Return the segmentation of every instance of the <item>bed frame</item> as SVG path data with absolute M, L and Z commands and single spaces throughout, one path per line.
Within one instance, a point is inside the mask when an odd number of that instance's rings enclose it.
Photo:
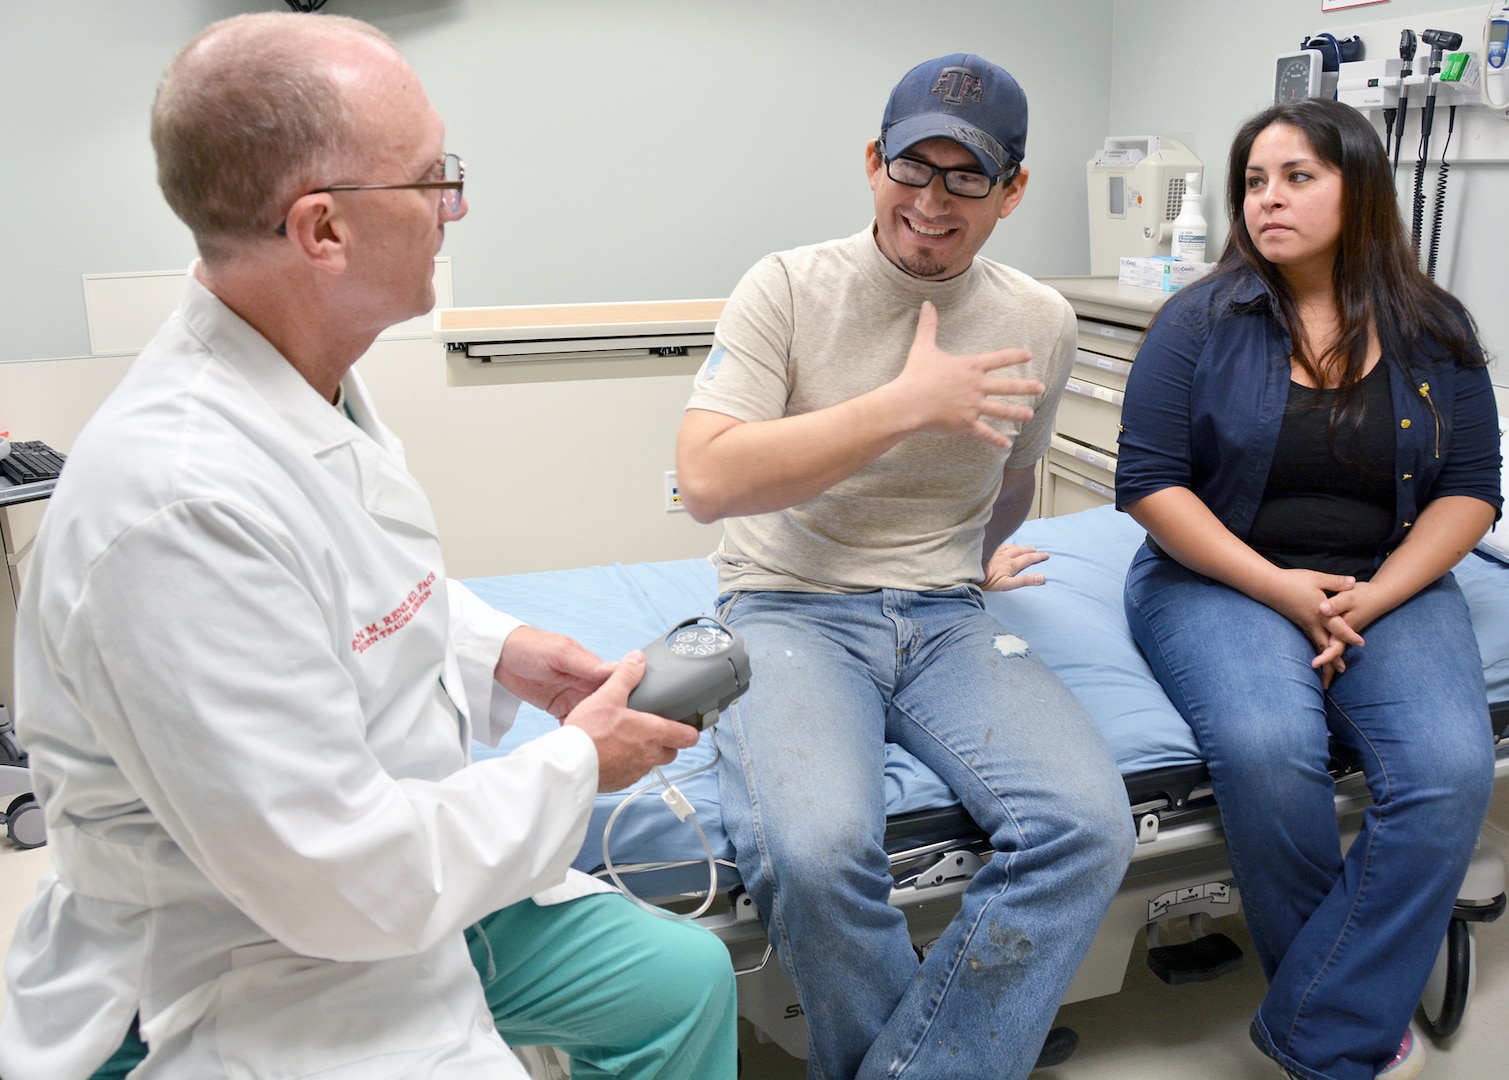
M 1148 967 L 1169 985 L 1213 980 L 1239 969 L 1245 961 L 1240 946 L 1213 927 L 1213 919 L 1240 914 L 1240 898 L 1225 855 L 1224 839 L 1204 766 L 1195 764 L 1125 778 L 1138 841 L 1124 880 L 1063 1000 L 1063 1004 L 1119 993 L 1137 939 L 1146 939 Z M 957 910 L 958 897 L 992 850 L 988 838 L 959 806 L 890 818 L 886 838 L 896 882 L 890 903 L 906 912 L 914 944 L 925 952 Z M 698 920 L 727 944 L 739 975 L 739 1013 L 793 1057 L 806 1057 L 806 1026 L 794 987 L 776 962 L 751 898 L 737 884 L 727 891 L 727 905 Z M 1505 865 L 1497 848 L 1480 843 L 1421 1006 L 1425 1027 L 1440 1040 L 1454 1034 L 1463 1019 L 1475 980 L 1475 937 L 1477 924 L 1495 921 L 1505 910 Z M 1360 772 L 1338 766 L 1335 802 L 1345 841 L 1350 843 L 1371 800 Z M 1495 783 L 1509 776 L 1509 703 L 1493 709 L 1496 751 Z M 665 896 L 657 901 L 673 911 L 690 904 L 687 896 Z
M 1135 649 L 1121 609 L 1121 582 L 1143 533 L 1125 516 L 1105 507 L 1027 523 L 1014 539 L 1050 552 L 1047 586 L 987 596 L 987 608 L 1027 640 L 1095 715 L 1121 764 L 1138 843 L 1123 882 L 1067 994 L 1065 1004 L 1119 992 L 1134 945 L 1144 937 L 1150 968 L 1168 984 L 1216 979 L 1243 964 L 1242 950 L 1213 923 L 1241 912 L 1205 767 L 1190 734 Z M 610 659 L 642 645 L 690 615 L 712 612 L 716 575 L 701 559 L 473 580 L 466 583 L 485 600 L 536 625 L 568 634 Z M 895 770 L 902 778 L 901 806 L 893 799 L 886 840 L 895 881 L 891 903 L 905 912 L 915 946 L 928 950 L 957 910 L 959 896 L 991 850 L 987 839 L 946 790 L 929 790 L 923 777 L 912 796 L 906 767 Z M 719 816 L 713 772 L 678 784 L 696 806 L 719 859 L 719 895 L 698 921 L 726 943 L 739 976 L 739 1012 L 767 1039 L 798 1059 L 806 1057 L 806 1025 L 795 989 L 774 958 L 762 922 L 739 881 Z M 682 914 L 700 907 L 709 876 L 700 844 L 654 797 L 636 803 L 639 823 L 615 828 L 612 852 L 622 879 L 641 898 Z M 1427 1027 L 1440 1039 L 1456 1031 L 1472 992 L 1476 926 L 1496 919 L 1505 907 L 1504 862 L 1492 844 L 1480 844 L 1422 1005 Z M 1470 555 L 1458 572 L 1479 630 L 1497 740 L 1495 782 L 1509 775 L 1509 566 Z M 1345 841 L 1354 835 L 1370 799 L 1363 777 L 1347 761 L 1333 761 L 1336 808 Z M 602 874 L 602 823 L 624 795 L 601 796 L 577 868 Z M 496 751 L 476 747 L 478 757 L 505 751 L 556 724 L 525 709 L 511 735 Z M 707 765 L 712 753 L 707 738 L 682 756 Z M 1093 644 L 1086 644 L 1086 626 L 1097 630 Z

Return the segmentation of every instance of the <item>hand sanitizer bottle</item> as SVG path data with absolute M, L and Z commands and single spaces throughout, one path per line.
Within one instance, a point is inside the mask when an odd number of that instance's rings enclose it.
M 1205 262 L 1207 231 L 1206 222 L 1200 210 L 1200 173 L 1186 173 L 1186 185 L 1179 214 L 1173 223 L 1172 231 L 1171 254 L 1174 259 L 1198 262 Z

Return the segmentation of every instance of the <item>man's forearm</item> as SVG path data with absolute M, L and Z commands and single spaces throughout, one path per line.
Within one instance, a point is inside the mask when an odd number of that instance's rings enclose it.
M 895 391 L 887 386 L 830 408 L 772 420 L 743 423 L 712 413 L 690 410 L 684 422 L 677 457 L 678 480 L 684 503 L 697 520 L 707 522 L 727 517 L 771 512 L 793 506 L 819 494 L 884 453 L 911 432 L 903 413 L 890 402 Z
M 984 543 L 982 551 L 982 567 L 988 565 L 991 557 L 997 548 L 1021 526 L 1030 511 L 1034 495 L 1037 476 L 1034 467 L 1026 469 L 1005 469 L 1003 476 L 1002 486 L 993 506 L 992 515 L 986 526 Z

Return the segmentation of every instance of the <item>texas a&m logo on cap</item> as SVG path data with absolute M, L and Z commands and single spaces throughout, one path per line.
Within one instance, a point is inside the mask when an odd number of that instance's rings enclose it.
M 981 80 L 967 68 L 959 67 L 947 67 L 942 70 L 937 83 L 931 93 L 941 95 L 944 103 L 951 105 L 960 105 L 966 98 L 975 102 L 981 102 L 983 91 Z

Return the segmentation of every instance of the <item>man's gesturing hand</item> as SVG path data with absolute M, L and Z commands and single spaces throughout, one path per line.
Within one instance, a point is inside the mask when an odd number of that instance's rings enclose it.
M 916 332 L 904 369 L 893 384 L 910 412 L 914 430 L 936 433 L 971 434 L 1001 449 L 1010 446 L 1011 439 L 986 423 L 986 419 L 1029 421 L 1033 415 L 1033 409 L 1000 399 L 1007 396 L 1029 397 L 1043 394 L 1044 386 L 1036 379 L 1011 378 L 990 374 L 999 369 L 1028 362 L 1032 355 L 1024 349 L 1005 349 L 970 355 L 955 355 L 944 352 L 937 346 L 938 312 L 930 302 L 923 303 Z

